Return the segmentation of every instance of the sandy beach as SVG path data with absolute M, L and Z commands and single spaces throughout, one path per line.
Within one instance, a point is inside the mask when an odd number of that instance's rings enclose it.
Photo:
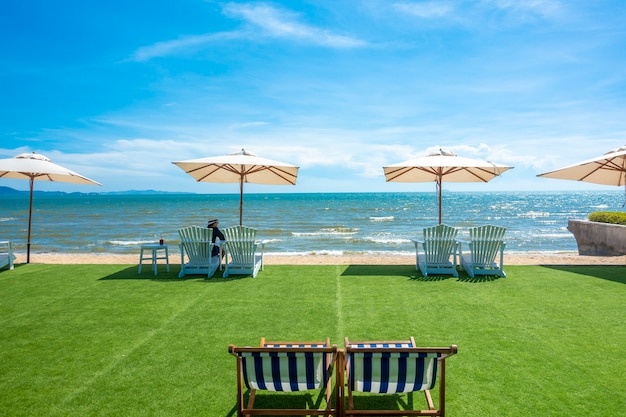
M 415 265 L 415 256 L 405 255 L 379 255 L 375 256 L 357 255 L 346 255 L 342 256 L 324 255 L 281 256 L 266 254 L 264 258 L 265 265 Z M 626 256 L 605 257 L 587 256 L 582 256 L 575 253 L 529 253 L 505 254 L 504 265 L 622 265 L 626 266 Z M 86 254 L 31 254 L 31 263 L 54 264 L 138 264 L 139 255 Z M 179 254 L 170 255 L 170 264 L 180 264 Z M 17 254 L 16 263 L 26 263 L 26 257 L 22 254 Z

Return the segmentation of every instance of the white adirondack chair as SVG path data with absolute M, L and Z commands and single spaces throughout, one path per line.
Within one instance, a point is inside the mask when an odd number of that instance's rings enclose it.
M 0 241 L 0 268 L 8 266 L 10 271 L 14 269 L 14 263 L 15 257 L 13 253 L 12 247 L 12 243 L 9 241 Z
M 244 226 L 234 226 L 223 230 L 226 239 L 225 246 L 225 254 L 226 262 L 223 276 L 226 277 L 232 274 L 241 275 L 251 275 L 255 278 L 259 270 L 263 270 L 263 256 L 264 242 L 260 242 L 256 240 L 257 229 Z
M 412 240 L 415 246 L 416 252 L 416 269 L 419 269 L 425 278 L 430 274 L 441 274 L 452 275 L 458 278 L 457 263 L 457 250 L 458 242 L 456 241 L 457 229 L 444 224 L 440 224 L 433 227 L 423 229 L 423 240 Z M 452 256 L 453 262 L 449 261 Z
M 507 228 L 490 225 L 486 225 L 469 229 L 470 239 L 467 243 L 470 252 L 463 253 L 462 241 L 459 246 L 459 255 L 462 268 L 467 272 L 470 277 L 477 275 L 497 275 L 501 277 L 507 277 L 503 270 L 503 253 L 506 245 L 503 239 Z M 499 254 L 499 263 L 495 260 Z
M 179 274 L 179 279 L 189 274 L 193 275 L 198 274 L 207 275 L 207 278 L 212 277 L 217 269 L 221 264 L 221 254 L 216 256 L 211 256 L 212 250 L 214 246 L 212 239 L 213 230 L 210 228 L 206 228 L 195 226 L 192 226 L 179 229 L 181 261 L 181 270 Z M 185 261 L 185 255 L 189 261 Z

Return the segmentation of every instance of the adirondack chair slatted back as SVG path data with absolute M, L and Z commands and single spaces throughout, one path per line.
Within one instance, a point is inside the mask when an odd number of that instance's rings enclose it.
M 256 238 L 257 230 L 253 228 L 242 226 L 234 226 L 224 230 L 224 233 L 228 247 L 228 252 L 232 259 L 232 263 L 245 265 L 248 264 L 253 265 L 256 247 Z
M 212 236 L 213 230 L 210 228 L 205 228 L 197 226 L 186 227 L 178 230 L 181 241 L 181 244 L 184 248 L 185 253 L 189 256 L 189 261 L 193 264 L 205 264 L 211 259 L 212 243 Z
M 479 266 L 493 263 L 503 244 L 503 240 L 506 228 L 490 225 L 486 225 L 469 229 L 470 238 L 469 247 L 470 247 L 472 263 Z
M 454 253 L 456 249 L 457 241 L 456 243 L 457 229 L 455 228 L 444 224 L 440 224 L 436 226 L 424 229 L 423 232 L 424 237 L 423 246 L 427 264 L 433 265 L 444 264 L 449 262 L 450 255 Z

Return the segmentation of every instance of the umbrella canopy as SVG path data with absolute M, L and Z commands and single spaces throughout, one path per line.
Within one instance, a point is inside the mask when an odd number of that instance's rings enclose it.
M 439 212 L 439 223 L 442 223 L 442 198 L 441 187 L 443 182 L 487 182 L 513 167 L 497 164 L 487 161 L 462 157 L 450 152 L 441 150 L 427 156 L 394 164 L 383 168 L 387 182 L 435 182 L 437 188 Z
M 240 225 L 242 225 L 243 191 L 243 184 L 248 183 L 282 185 L 295 185 L 299 167 L 290 164 L 259 157 L 242 149 L 241 152 L 222 156 L 210 157 L 182 161 L 172 162 L 199 182 L 234 183 L 240 183 L 240 198 L 239 213 Z
M 53 163 L 47 157 L 33 152 L 21 154 L 13 158 L 4 159 L 0 159 L 0 178 L 19 179 L 27 179 L 30 183 L 29 217 L 28 222 L 27 249 L 27 264 L 30 260 L 31 230 L 32 214 L 32 208 L 34 181 L 37 180 L 84 184 L 101 185 L 101 184 L 75 172 Z
M 605 185 L 626 186 L 626 145 L 617 149 L 612 150 L 601 156 L 572 165 L 549 172 L 536 175 L 540 177 L 581 181 Z

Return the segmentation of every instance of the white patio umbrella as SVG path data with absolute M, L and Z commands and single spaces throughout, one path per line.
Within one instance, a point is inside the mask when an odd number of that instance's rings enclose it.
M 436 182 L 439 211 L 439 223 L 442 223 L 442 182 L 487 182 L 513 167 L 497 164 L 487 161 L 462 157 L 450 152 L 441 150 L 427 156 L 394 164 L 383 168 L 387 182 Z
M 27 179 L 30 183 L 30 193 L 27 244 L 27 263 L 30 262 L 31 231 L 34 180 L 38 180 L 82 184 L 102 185 L 101 184 L 75 172 L 53 163 L 47 157 L 33 152 L 21 154 L 13 158 L 0 159 L 0 178 L 19 179 Z
M 584 161 L 552 171 L 536 175 L 539 177 L 571 180 L 587 182 L 606 185 L 620 186 L 624 185 L 626 188 L 626 145 L 625 146 L 612 150 L 598 157 Z
M 233 183 L 240 183 L 240 196 L 239 213 L 240 225 L 242 225 L 243 191 L 244 183 L 268 184 L 277 185 L 295 185 L 299 167 L 290 164 L 259 157 L 242 149 L 241 152 L 220 156 L 202 158 L 176 162 L 171 162 L 200 182 Z

